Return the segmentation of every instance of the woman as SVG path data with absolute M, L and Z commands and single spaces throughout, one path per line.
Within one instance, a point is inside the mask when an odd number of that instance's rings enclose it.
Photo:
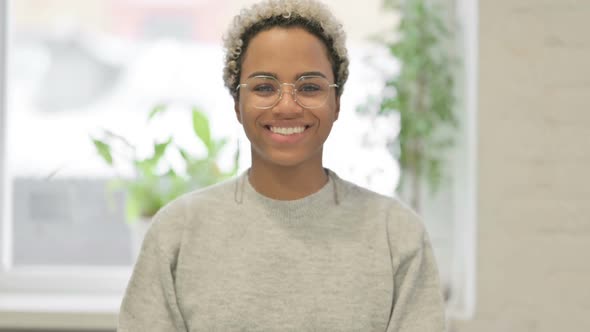
M 119 331 L 440 331 L 444 330 L 443 307 L 435 262 L 426 232 L 415 214 L 395 200 L 366 190 L 340 178 L 322 165 L 323 145 L 339 115 L 340 99 L 348 73 L 348 60 L 341 26 L 324 6 L 315 1 L 271 0 L 254 6 L 237 16 L 225 38 L 226 58 L 224 80 L 235 101 L 235 113 L 251 144 L 252 163 L 249 170 L 237 178 L 184 196 L 159 211 L 146 237 L 123 302 L 119 319 Z

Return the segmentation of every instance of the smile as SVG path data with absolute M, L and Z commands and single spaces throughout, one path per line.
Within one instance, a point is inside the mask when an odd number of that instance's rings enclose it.
M 276 134 L 287 136 L 292 135 L 299 134 L 303 132 L 311 126 L 305 126 L 287 127 L 283 127 L 265 126 L 267 129 Z

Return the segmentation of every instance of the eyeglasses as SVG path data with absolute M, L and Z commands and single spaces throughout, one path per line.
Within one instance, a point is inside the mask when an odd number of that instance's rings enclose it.
M 299 105 L 305 108 L 318 108 L 324 105 L 330 94 L 330 88 L 337 88 L 338 84 L 331 84 L 324 77 L 318 76 L 302 76 L 294 83 L 281 83 L 276 78 L 269 76 L 255 76 L 247 79 L 244 83 L 237 85 L 236 91 L 242 90 L 245 102 L 259 109 L 268 109 L 273 107 L 279 102 L 283 95 L 282 85 L 287 85 L 292 87 L 291 94 L 295 102 Z

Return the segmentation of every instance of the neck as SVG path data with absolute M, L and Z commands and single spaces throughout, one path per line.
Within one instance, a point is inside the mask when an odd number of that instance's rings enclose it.
M 303 198 L 320 190 L 328 181 L 328 176 L 324 170 L 321 162 L 314 165 L 307 164 L 294 166 L 287 166 L 273 165 L 259 161 L 254 163 L 254 159 L 248 175 L 250 183 L 257 192 L 267 197 L 278 200 L 294 200 Z

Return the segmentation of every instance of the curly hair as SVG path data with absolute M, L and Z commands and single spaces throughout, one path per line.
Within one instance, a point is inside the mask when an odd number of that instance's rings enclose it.
M 223 80 L 230 93 L 234 98 L 238 97 L 236 89 L 238 85 L 244 55 L 251 40 L 257 33 L 276 27 L 300 27 L 317 37 L 326 45 L 336 84 L 338 84 L 336 91 L 338 96 L 342 95 L 343 88 L 348 76 L 348 69 L 349 61 L 345 44 L 345 33 L 340 22 L 336 19 L 325 5 L 315 0 L 266 0 L 241 11 L 239 15 L 235 16 L 228 30 L 223 38 L 225 57 L 223 73 Z

